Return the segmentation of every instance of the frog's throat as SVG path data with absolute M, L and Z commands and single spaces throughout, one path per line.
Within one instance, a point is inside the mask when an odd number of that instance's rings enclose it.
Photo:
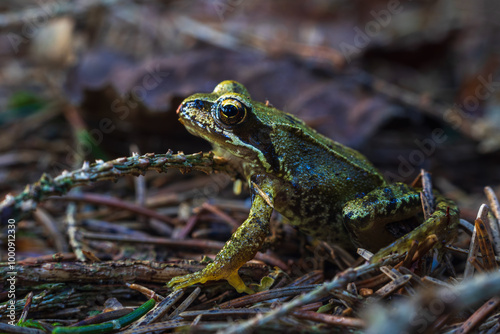
M 189 132 L 194 135 L 206 140 L 212 144 L 216 152 L 230 158 L 231 155 L 242 160 L 247 164 L 255 168 L 264 168 L 267 173 L 277 172 L 281 167 L 279 161 L 269 162 L 265 154 L 258 148 L 242 140 L 234 133 L 228 130 L 223 130 L 220 132 L 211 132 L 210 127 L 203 127 L 199 124 L 195 124 L 199 122 L 198 121 L 186 118 L 187 119 L 182 119 L 182 123 Z M 252 161 L 256 161 L 257 158 L 260 163 L 252 163 Z M 271 153 L 270 160 L 274 153 Z
M 224 141 L 224 143 L 220 143 L 209 138 L 202 137 L 207 140 L 213 143 L 214 150 L 218 153 L 224 155 L 224 156 L 231 155 L 245 161 L 245 165 L 246 164 L 252 167 L 264 168 L 267 173 L 271 173 L 275 171 L 271 163 L 269 163 L 266 157 L 262 151 L 255 147 L 243 141 L 238 137 L 231 133 L 228 136 L 230 139 Z M 250 150 L 255 156 L 258 159 L 259 163 L 250 163 L 256 160 L 249 155 Z

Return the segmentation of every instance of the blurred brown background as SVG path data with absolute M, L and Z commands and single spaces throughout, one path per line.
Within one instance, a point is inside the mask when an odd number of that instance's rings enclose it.
M 168 1 L 148 0 L 0 0 L 0 198 L 18 193 L 46 173 L 53 176 L 81 168 L 85 161 L 108 160 L 138 152 L 166 153 L 168 149 L 190 153 L 210 150 L 210 144 L 189 134 L 177 120 L 175 109 L 186 96 L 199 92 L 210 92 L 222 80 L 233 79 L 245 84 L 253 98 L 299 116 L 321 133 L 361 151 L 392 180 L 411 182 L 423 167 L 432 173 L 434 186 L 460 206 L 461 217 L 472 222 L 485 198 L 483 187 L 490 186 L 500 195 L 500 130 L 499 19 L 500 7 L 497 0 L 431 1 L 391 0 L 284 1 L 240 0 Z M 164 285 L 171 278 L 203 267 L 184 260 L 197 260 L 213 255 L 249 215 L 248 191 L 235 196 L 230 178 L 223 174 L 149 172 L 143 177 L 123 176 L 116 182 L 98 182 L 74 190 L 65 196 L 44 199 L 30 217 L 10 224 L 15 234 L 15 254 L 19 273 L 16 288 L 18 317 L 25 306 L 32 319 L 85 319 L 93 310 L 101 311 L 108 299 L 142 304 L 145 297 L 124 286 L 124 282 L 137 282 L 167 297 L 170 292 Z M 241 273 L 255 283 L 268 274 L 272 265 L 281 268 L 275 287 L 321 283 L 357 263 L 350 255 L 305 237 L 275 214 L 270 223 L 272 231 L 256 261 L 244 266 Z M 459 318 L 448 317 L 452 309 L 464 306 L 464 301 L 436 305 L 428 293 L 438 281 L 424 280 L 430 274 L 451 286 L 460 281 L 473 282 L 474 264 L 478 273 L 498 268 L 486 266 L 486 250 L 482 262 L 466 260 L 471 235 L 462 231 L 454 245 L 465 249 L 431 267 L 430 256 L 400 272 L 386 269 L 389 278 L 413 277 L 407 295 L 399 285 L 392 286 L 390 300 L 412 300 L 413 284 L 424 287 L 423 303 L 429 303 L 432 314 L 394 305 L 386 316 L 397 310 L 418 316 L 408 322 L 425 317 L 426 324 L 462 321 L 471 328 L 469 304 Z M 366 306 L 387 296 L 378 270 L 358 284 L 333 293 L 323 302 L 300 310 L 321 310 L 331 316 L 356 317 L 364 321 Z M 237 294 L 223 282 L 205 284 L 193 310 L 218 308 Z M 7 261 L 7 228 L 0 229 L 0 261 Z M 271 295 L 272 301 L 245 304 L 273 307 L 286 301 Z M 297 320 L 283 317 L 280 322 L 298 333 Z M 0 285 L 0 303 L 7 304 L 7 284 Z M 498 312 L 491 319 L 489 333 L 498 329 Z M 331 329 L 308 322 L 307 332 Z M 490 313 L 500 302 L 497 297 L 486 305 Z M 22 203 L 28 212 L 36 193 Z M 495 290 L 483 287 L 482 294 L 489 299 Z M 483 298 L 466 284 L 470 297 Z M 223 319 L 229 323 L 240 316 L 225 315 Z M 401 324 L 394 319 L 377 323 Z M 372 332 L 402 332 L 398 330 L 376 330 Z M 492 249 L 488 264 L 495 263 Z M 33 305 L 27 294 L 34 292 Z M 13 271 L 4 263 L 3 271 Z
M 499 190 L 500 122 L 499 103 L 500 79 L 498 72 L 499 5 L 494 1 L 278 1 L 218 0 L 194 1 L 1 1 L 0 11 L 0 194 L 18 191 L 45 172 L 55 176 L 63 170 L 79 168 L 83 160 L 109 159 L 130 154 L 130 144 L 136 144 L 140 152 L 164 153 L 168 148 L 188 153 L 211 149 L 208 144 L 188 134 L 176 119 L 175 110 L 181 100 L 192 93 L 211 91 L 218 82 L 229 78 L 242 82 L 256 100 L 268 100 L 276 107 L 298 115 L 314 128 L 336 140 L 360 150 L 392 179 L 411 181 L 422 167 L 433 173 L 435 183 L 459 202 L 465 214 L 474 215 L 478 202 L 483 201 L 482 188 L 487 184 Z

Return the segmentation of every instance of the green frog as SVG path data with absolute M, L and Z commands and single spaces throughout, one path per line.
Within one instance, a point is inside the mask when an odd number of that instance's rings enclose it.
M 254 293 L 252 289 L 246 286 L 238 274 L 238 269 L 255 256 L 269 232 L 269 222 L 274 209 L 300 230 L 311 236 L 349 248 L 358 246 L 374 251 L 386 246 L 373 257 L 372 262 L 393 252 L 407 251 L 413 240 L 422 240 L 430 234 L 436 234 L 442 243 L 454 237 L 458 218 L 458 209 L 454 203 L 438 195 L 435 213 L 414 230 L 395 241 L 395 233 L 399 228 L 398 222 L 407 220 L 423 212 L 419 190 L 403 183 L 389 184 L 375 167 L 360 153 L 320 134 L 292 115 L 279 110 L 269 104 L 254 101 L 244 86 L 236 81 L 224 81 L 217 85 L 212 93 L 192 95 L 184 100 L 177 111 L 180 121 L 190 133 L 205 139 L 213 145 L 216 154 L 229 158 L 249 186 L 252 203 L 249 215 L 242 225 L 236 230 L 212 263 L 201 271 L 172 279 L 167 286 L 177 289 L 208 281 L 225 279 L 239 292 Z

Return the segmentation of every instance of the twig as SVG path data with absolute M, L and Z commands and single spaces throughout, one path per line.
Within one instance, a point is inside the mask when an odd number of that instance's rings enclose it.
M 46 334 L 46 332 L 38 329 L 32 328 L 13 326 L 6 323 L 1 323 L 0 321 L 0 332 L 3 333 L 9 333 L 30 334 Z
M 500 205 L 498 199 L 495 194 L 492 188 L 488 186 L 484 188 L 485 193 L 488 199 L 491 210 L 497 220 L 500 220 Z
M 474 224 L 474 229 L 472 234 L 471 239 L 466 265 L 464 272 L 464 280 L 466 280 L 472 278 L 474 271 L 474 269 L 472 259 L 476 257 L 479 250 L 479 245 L 477 241 L 477 230 L 475 225 Z M 480 208 L 477 217 L 480 218 L 485 216 L 484 212 L 489 210 L 487 206 L 483 204 Z
M 184 291 L 178 290 L 173 292 L 169 295 L 162 301 L 150 312 L 145 316 L 131 326 L 128 330 L 132 330 L 138 328 L 142 326 L 148 325 L 162 318 L 174 305 L 184 294 Z
M 379 304 L 375 304 L 371 309 L 372 313 L 370 318 L 375 320 L 367 328 L 366 333 L 402 333 L 406 332 L 410 333 L 428 330 L 434 327 L 433 333 L 439 329 L 435 326 L 438 323 L 443 324 L 440 318 L 445 317 L 465 309 L 485 299 L 497 295 L 500 291 L 500 272 L 494 272 L 487 275 L 477 275 L 472 279 L 464 282 L 451 288 L 429 289 L 418 294 L 412 299 L 396 302 L 396 304 L 388 306 L 391 310 L 390 312 Z M 440 305 L 437 313 L 435 305 Z M 427 317 L 428 314 L 432 314 L 432 318 Z
M 69 241 L 71 247 L 78 260 L 83 261 L 85 260 L 85 256 L 83 253 L 83 249 L 81 243 L 76 236 L 77 232 L 77 226 L 75 218 L 76 208 L 76 203 L 70 203 L 67 208 L 66 211 L 67 235 L 68 233 Z
M 80 201 L 113 207 L 124 210 L 127 210 L 143 216 L 154 218 L 158 220 L 166 223 L 173 226 L 173 221 L 170 217 L 160 214 L 155 211 L 130 202 L 123 201 L 119 199 L 114 198 L 97 194 L 85 193 L 78 193 L 80 194 L 71 195 L 61 198 L 56 198 L 52 197 L 49 199 L 55 199 L 69 201 Z
M 364 328 L 367 326 L 364 320 L 356 318 L 326 314 L 319 313 L 311 311 L 296 311 L 292 314 L 298 318 L 319 322 L 341 327 Z
M 247 321 L 229 327 L 219 333 L 223 334 L 242 333 L 246 333 L 254 331 L 257 328 L 277 319 L 281 318 L 303 305 L 311 303 L 328 294 L 331 290 L 340 288 L 345 286 L 349 283 L 353 281 L 358 277 L 380 266 L 385 265 L 388 261 L 384 261 L 376 264 L 366 264 L 354 269 L 350 268 L 339 274 L 331 281 L 319 286 L 312 291 L 281 306 L 261 317 L 255 317 Z
M 89 333 L 102 333 L 111 332 L 121 328 L 125 327 L 139 319 L 150 311 L 154 307 L 156 303 L 154 299 L 151 299 L 144 303 L 132 312 L 118 319 L 104 323 L 78 327 L 57 327 L 51 332 L 54 334 L 66 334 Z
M 485 303 L 470 316 L 467 320 L 463 322 L 462 326 L 458 329 L 458 333 L 463 334 L 468 333 L 475 327 L 499 305 L 500 305 L 500 297 L 495 296 L 489 300 Z
M 202 288 L 198 287 L 177 307 L 166 319 L 167 320 L 173 319 L 177 317 L 179 313 L 184 312 L 196 299 L 200 293 Z
M 54 218 L 45 210 L 37 210 L 34 214 L 34 218 L 43 225 L 47 232 L 47 233 L 53 241 L 55 248 L 58 253 L 64 253 L 68 252 L 69 247 L 68 246 L 63 235 L 56 226 Z
M 119 158 L 108 162 L 98 161 L 92 164 L 84 163 L 83 168 L 70 172 L 64 171 L 58 176 L 53 178 L 44 173 L 39 181 L 26 187 L 22 193 L 16 196 L 7 195 L 5 199 L 0 203 L 0 221 L 4 226 L 9 219 L 21 220 L 36 209 L 37 205 L 42 202 L 50 196 L 66 194 L 69 190 L 77 186 L 88 185 L 105 180 L 115 180 L 126 175 L 141 175 L 150 170 L 155 170 L 159 172 L 165 172 L 170 168 L 176 168 L 184 172 L 188 172 L 192 170 L 197 170 L 209 173 L 216 171 L 224 172 L 234 177 L 238 174 L 225 158 L 215 156 L 211 153 L 198 153 L 185 155 L 181 152 L 174 154 L 170 151 L 165 154 L 148 154 Z
M 489 228 L 489 221 L 484 222 L 481 218 L 477 218 L 475 222 L 479 247 L 483 256 L 482 259 L 482 263 L 486 270 L 490 271 L 497 269 L 497 264 L 495 260 L 494 251 L 493 247 L 492 242 L 491 232 Z M 487 220 L 487 215 L 485 217 Z
M 216 215 L 221 219 L 224 221 L 234 229 L 237 229 L 241 224 L 236 221 L 235 220 L 235 219 L 230 216 L 217 207 L 206 202 L 202 204 L 202 208 Z

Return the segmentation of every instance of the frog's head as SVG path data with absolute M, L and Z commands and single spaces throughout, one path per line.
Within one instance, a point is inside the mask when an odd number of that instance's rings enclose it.
M 272 107 L 252 100 L 248 92 L 244 86 L 234 81 L 224 81 L 217 85 L 212 93 L 206 94 L 195 94 L 185 99 L 179 107 L 177 113 L 182 124 L 193 134 L 201 137 L 212 143 L 216 148 L 220 148 L 252 164 L 258 163 L 269 172 L 279 170 L 280 168 L 273 141 L 277 137 L 272 134 L 280 130 L 282 122 L 301 122 L 295 118 Z

